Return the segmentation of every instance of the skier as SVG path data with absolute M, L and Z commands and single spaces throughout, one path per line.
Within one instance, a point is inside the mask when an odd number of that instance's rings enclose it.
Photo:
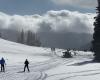
M 0 61 L 1 67 L 1 72 L 5 72 L 5 61 L 3 57 L 2 58 Z
M 24 63 L 25 64 L 24 69 L 24 73 L 26 68 L 27 68 L 28 72 L 30 72 L 29 68 L 28 64 L 29 66 L 29 61 L 26 59 Z

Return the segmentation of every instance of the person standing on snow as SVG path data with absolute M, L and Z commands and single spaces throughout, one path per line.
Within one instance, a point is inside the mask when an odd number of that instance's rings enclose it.
M 24 69 L 24 73 L 26 68 L 27 68 L 28 72 L 30 72 L 29 68 L 28 64 L 29 66 L 29 61 L 26 59 L 24 63 L 25 64 Z
M 3 57 L 0 61 L 1 67 L 1 72 L 5 72 L 5 61 Z

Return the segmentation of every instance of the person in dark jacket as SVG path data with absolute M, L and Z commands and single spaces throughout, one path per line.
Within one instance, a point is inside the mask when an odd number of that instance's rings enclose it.
M 3 57 L 0 61 L 1 67 L 1 72 L 5 72 L 5 61 Z
M 27 68 L 28 72 L 30 72 L 29 68 L 28 64 L 29 66 L 29 61 L 26 59 L 24 63 L 25 64 L 24 69 L 24 73 L 26 68 Z

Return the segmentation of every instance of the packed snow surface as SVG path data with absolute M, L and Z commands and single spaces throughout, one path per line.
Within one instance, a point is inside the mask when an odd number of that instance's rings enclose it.
M 6 61 L 6 66 L 5 64 L 6 70 L 5 72 L 0 72 L 0 80 L 100 80 L 100 63 L 94 63 L 91 61 L 93 58 L 93 53 L 91 52 L 75 51 L 71 51 L 73 58 L 61 58 L 62 54 L 62 52 L 65 50 L 60 49 L 56 49 L 56 53 L 53 53 L 50 48 L 34 47 L 32 47 L 16 43 L 8 41 L 1 39 L 0 40 L 0 58 L 4 57 Z M 28 59 L 30 63 L 29 65 L 30 69 L 30 72 L 23 72 L 24 64 L 25 59 Z

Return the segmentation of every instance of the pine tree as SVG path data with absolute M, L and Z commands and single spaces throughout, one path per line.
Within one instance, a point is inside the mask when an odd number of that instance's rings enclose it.
M 27 36 L 26 44 L 32 46 L 40 46 L 41 44 L 40 40 L 38 38 L 35 33 L 34 33 L 30 31 L 28 31 Z
M 38 37 L 36 33 L 35 36 L 35 46 L 41 46 L 41 43 L 39 38 Z
M 24 44 L 24 32 L 23 29 L 19 36 L 17 42 L 20 43 Z
M 33 35 L 31 31 L 28 31 L 27 35 L 27 39 L 26 44 L 28 45 L 32 45 L 30 46 L 34 45 L 33 42 L 34 44 L 32 37 L 33 39 Z
M 93 59 L 96 61 L 100 61 L 100 0 L 98 0 L 98 5 L 97 9 L 98 13 L 97 11 L 97 17 L 95 17 L 95 18 L 94 27 L 95 25 L 94 31 L 92 45 L 92 49 L 94 53 L 95 58 Z
M 0 39 L 2 36 L 1 31 L 0 33 Z

